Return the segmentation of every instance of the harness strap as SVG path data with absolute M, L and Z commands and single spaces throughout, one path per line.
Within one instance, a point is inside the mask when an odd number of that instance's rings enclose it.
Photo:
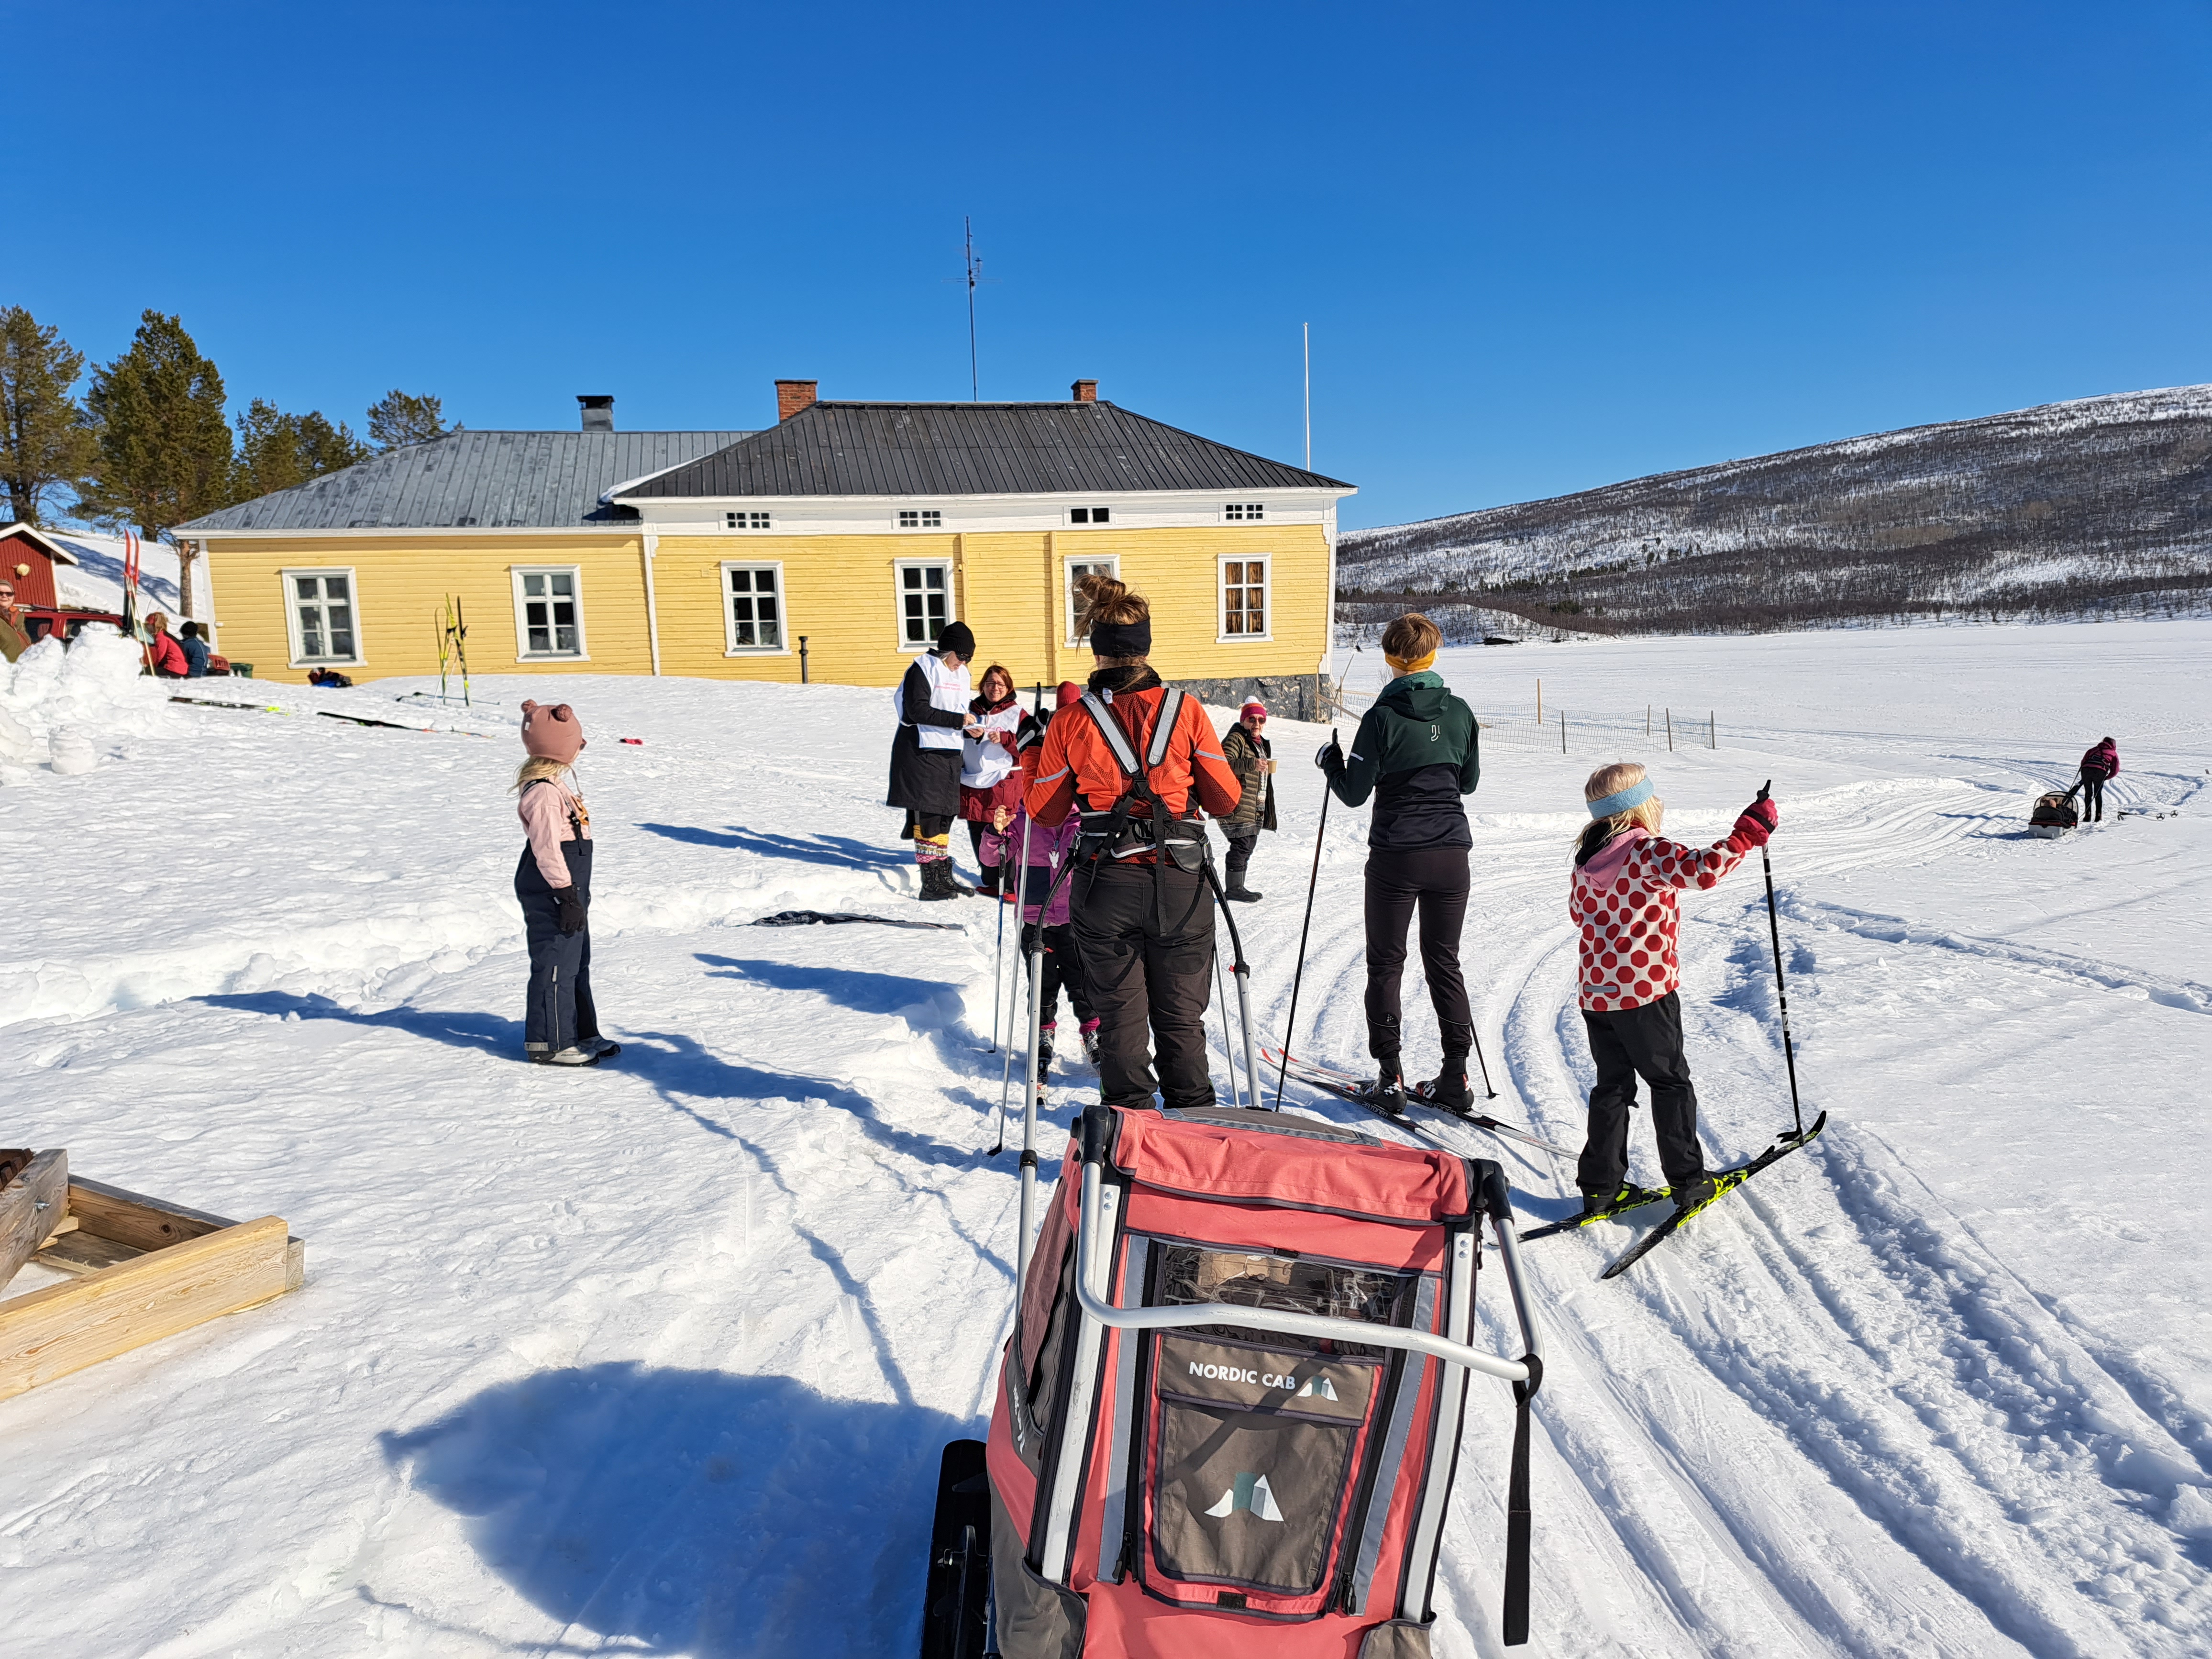
M 1531 1507 L 1529 1461 L 1531 1403 L 1542 1382 L 1542 1362 L 1537 1355 L 1527 1354 L 1522 1358 L 1529 1372 L 1527 1381 L 1511 1384 L 1516 1409 L 1509 1481 L 1508 1522 L 1502 1625 L 1504 1646 L 1523 1645 L 1528 1639 L 1531 1540 Z

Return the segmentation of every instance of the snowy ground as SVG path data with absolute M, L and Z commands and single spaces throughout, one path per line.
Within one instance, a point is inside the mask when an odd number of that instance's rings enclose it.
M 1015 1172 L 983 1157 L 1000 1077 L 989 1038 L 994 915 L 979 903 L 918 908 L 879 793 L 887 738 L 880 691 L 577 678 L 492 682 L 501 707 L 386 731 L 312 712 L 390 713 L 393 684 L 337 696 L 252 687 L 281 713 L 178 706 L 106 743 L 88 775 L 18 768 L 0 790 L 0 838 L 20 899 L 0 980 L 1 1144 L 66 1145 L 80 1172 L 232 1215 L 283 1214 L 309 1248 L 301 1292 L 1 1404 L 0 1556 L 9 1651 L 92 1656 L 585 1653 L 872 1656 L 909 1652 L 938 1446 L 980 1427 L 1010 1295 Z M 1769 775 L 1784 812 L 1774 849 L 1802 1076 L 1830 1132 L 1619 1282 L 1594 1281 L 1626 1230 L 1532 1245 L 1554 1349 L 1539 1414 L 1535 1653 L 1560 1656 L 2185 1656 L 2212 1644 L 2212 1270 L 2202 1079 L 2212 1057 L 2203 916 L 2212 899 L 2212 624 L 2181 623 L 1522 647 L 1449 654 L 1446 675 L 1482 708 L 1547 700 L 1732 709 L 1719 750 L 1650 755 L 1680 836 L 1711 839 Z M 1588 1066 L 1571 999 L 1565 856 L 1591 755 L 1497 752 L 1482 779 L 1467 953 L 1500 1115 L 1572 1142 Z M 595 975 L 622 1060 L 574 1075 L 522 1066 L 511 726 L 525 694 L 575 702 L 593 735 L 583 775 L 599 844 Z M 1686 904 L 1685 1012 L 1715 1158 L 1753 1152 L 1788 1118 L 1756 864 Z M 1508 1417 L 1501 1384 L 1470 1415 L 1437 1650 L 1493 1656 Z M 1350 1063 L 1360 1057 L 1358 893 L 1364 813 L 1331 813 L 1299 1024 L 1302 1045 Z M 1264 1020 L 1282 1020 L 1320 791 L 1305 761 L 1325 732 L 1279 722 L 1285 826 L 1254 865 L 1267 902 L 1242 911 Z M 2178 808 L 2045 842 L 2021 834 L 2028 799 L 2107 731 L 2123 745 L 2115 803 Z M 1565 1213 L 1571 1175 L 1468 1133 L 1537 1218 Z M 963 933 L 744 925 L 793 905 L 964 922 Z M 1054 1094 L 1062 1127 L 1091 1078 L 1079 1067 Z M 1435 1029 L 1412 986 L 1416 1065 Z

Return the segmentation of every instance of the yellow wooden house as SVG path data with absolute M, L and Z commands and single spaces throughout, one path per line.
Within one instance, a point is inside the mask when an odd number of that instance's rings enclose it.
M 1071 603 L 1075 580 L 1103 568 L 1150 597 L 1158 671 L 1218 703 L 1258 695 L 1286 715 L 1318 715 L 1330 661 L 1337 503 L 1352 486 L 1172 428 L 1097 398 L 1095 381 L 1077 381 L 1066 403 L 860 403 L 817 400 L 814 381 L 777 381 L 779 422 L 761 432 L 619 433 L 608 398 L 586 398 L 577 432 L 459 431 L 194 520 L 176 532 L 202 543 L 212 584 L 219 649 L 265 678 L 301 679 L 319 666 L 362 678 L 437 672 L 441 621 L 449 596 L 466 617 L 471 672 L 614 672 L 890 686 L 949 620 L 971 627 L 981 664 L 1004 662 L 1021 685 L 1084 678 L 1091 663 Z

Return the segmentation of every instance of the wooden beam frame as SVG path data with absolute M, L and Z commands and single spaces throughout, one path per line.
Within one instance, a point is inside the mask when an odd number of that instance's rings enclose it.
M 0 1302 L 0 1400 L 299 1287 L 304 1277 L 304 1243 L 289 1237 L 286 1222 L 275 1216 L 240 1223 L 68 1174 L 64 1151 L 40 1153 L 0 1190 L 0 1288 L 22 1263 L 13 1253 L 27 1223 L 36 1243 L 24 1253 L 32 1262 L 72 1276 L 71 1280 Z

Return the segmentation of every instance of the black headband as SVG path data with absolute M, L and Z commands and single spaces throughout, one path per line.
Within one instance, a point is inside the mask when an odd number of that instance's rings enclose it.
M 1095 655 L 1101 657 L 1131 658 L 1148 656 L 1152 642 L 1152 634 L 1149 618 L 1132 623 L 1121 624 L 1101 622 L 1093 624 L 1091 630 L 1091 645 Z

